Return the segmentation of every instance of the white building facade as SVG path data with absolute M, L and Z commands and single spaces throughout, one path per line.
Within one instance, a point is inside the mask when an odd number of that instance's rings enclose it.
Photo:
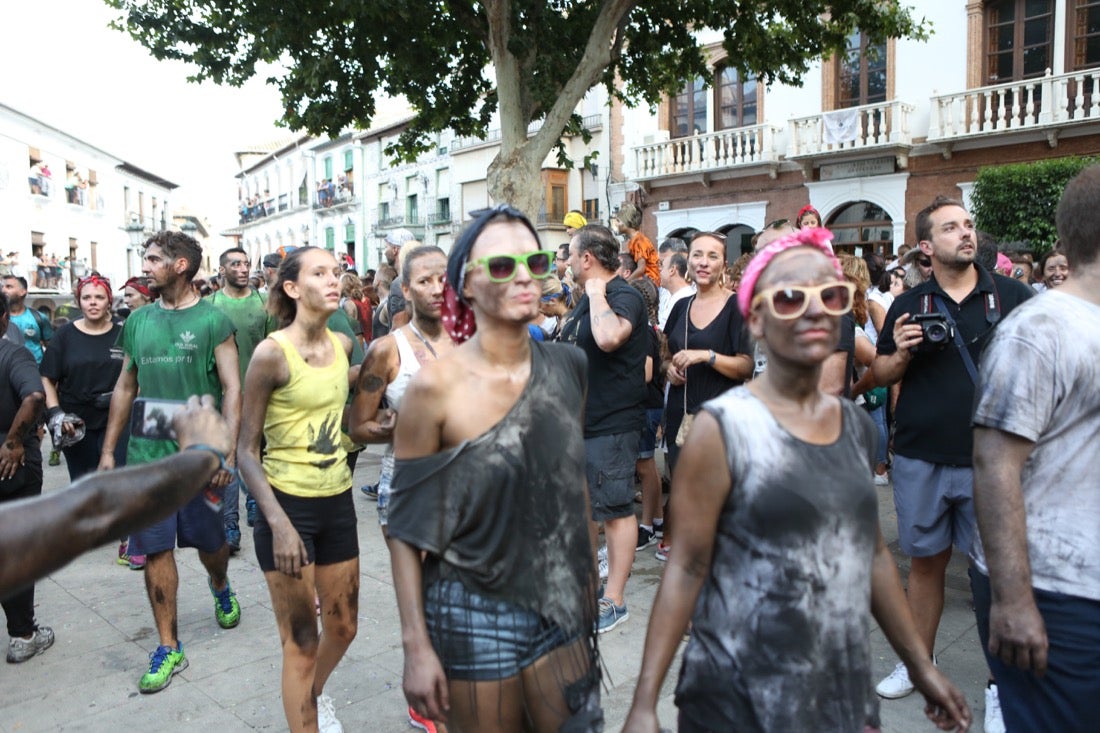
M 130 276 L 141 273 L 140 249 L 131 244 L 167 227 L 172 220 L 172 196 L 177 186 L 164 178 L 141 169 L 78 138 L 6 106 L 0 104 L 0 212 L 0 250 L 16 253 L 19 268 L 33 290 L 44 289 L 46 284 L 35 282 L 35 259 L 55 257 L 69 269 L 61 283 L 70 284 L 72 276 L 96 270 L 120 285 Z

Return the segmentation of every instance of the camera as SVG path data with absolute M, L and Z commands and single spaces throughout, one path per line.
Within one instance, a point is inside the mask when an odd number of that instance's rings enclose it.
M 138 397 L 133 403 L 131 418 L 131 435 L 154 440 L 176 440 L 176 435 L 172 425 L 172 421 L 176 413 L 186 406 L 185 401 L 149 399 Z
M 922 329 L 923 340 L 919 348 L 923 350 L 938 350 L 944 348 L 954 337 L 954 330 L 943 313 L 927 313 L 925 314 L 915 314 L 909 322 L 919 324 Z

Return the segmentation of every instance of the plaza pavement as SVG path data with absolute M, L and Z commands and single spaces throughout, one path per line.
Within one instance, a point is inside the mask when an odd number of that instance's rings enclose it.
M 38 622 L 54 627 L 57 639 L 53 649 L 21 665 L 0 664 L 0 733 L 35 733 L 39 731 L 252 730 L 286 730 L 280 695 L 281 652 L 267 589 L 253 553 L 251 534 L 245 531 L 242 552 L 231 560 L 230 578 L 242 606 L 241 625 L 226 631 L 216 625 L 205 576 L 194 550 L 180 551 L 179 632 L 190 664 L 166 689 L 155 695 L 139 695 L 136 684 L 157 641 L 141 574 L 115 564 L 116 544 L 93 551 L 37 584 L 36 606 Z M 355 490 L 361 552 L 361 588 L 358 636 L 326 685 L 346 732 L 403 733 L 409 729 L 401 686 L 403 659 L 389 560 L 376 519 L 375 506 Z M 628 711 L 639 668 L 648 616 L 662 571 L 652 547 L 638 554 L 626 592 L 631 619 L 599 639 L 605 667 L 603 701 L 608 731 L 618 731 Z M 936 651 L 941 669 L 963 688 L 976 719 L 972 730 L 981 731 L 986 673 L 971 609 L 965 560 L 956 555 L 949 568 L 945 609 Z M 923 699 L 914 695 L 901 700 L 881 702 L 885 733 L 935 730 L 923 715 Z M 871 635 L 875 680 L 892 670 L 895 656 L 877 626 Z M 675 708 L 671 699 L 680 662 L 676 658 L 665 683 L 659 710 L 662 726 L 675 730 Z M 880 488 L 880 513 L 887 540 L 896 553 L 896 521 L 889 487 Z M 361 455 L 355 475 L 355 487 L 375 481 L 381 452 L 374 447 Z M 68 484 L 65 464 L 45 469 L 45 492 L 60 491 Z

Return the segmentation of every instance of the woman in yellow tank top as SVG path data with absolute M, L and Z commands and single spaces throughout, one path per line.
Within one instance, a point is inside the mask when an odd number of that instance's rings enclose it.
M 253 532 L 257 558 L 267 581 L 283 647 L 282 699 L 290 731 L 342 731 L 329 697 L 323 694 L 324 684 L 354 638 L 357 628 L 359 552 L 350 471 L 340 439 L 343 412 L 348 392 L 348 358 L 351 342 L 326 328 L 327 319 L 339 306 L 339 267 L 331 254 L 316 247 L 295 250 L 281 264 L 267 304 L 282 326 L 257 346 L 247 371 L 238 451 L 240 470 L 261 511 Z M 321 604 L 321 630 L 319 634 L 314 608 L 315 593 Z M 266 440 L 265 456 L 260 460 L 261 433 Z

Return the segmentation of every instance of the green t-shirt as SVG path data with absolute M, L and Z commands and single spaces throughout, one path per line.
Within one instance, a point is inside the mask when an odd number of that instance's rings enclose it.
M 360 341 L 354 331 L 350 318 L 343 310 L 338 308 L 330 317 L 327 322 L 328 329 L 336 333 L 340 333 L 348 337 L 352 344 L 352 349 L 349 361 L 349 366 L 355 366 L 360 364 L 364 361 L 365 353 Z
M 214 350 L 235 332 L 234 325 L 226 315 L 206 301 L 199 301 L 196 305 L 180 310 L 166 310 L 157 303 L 136 310 L 126 319 L 118 344 L 130 358 L 130 369 L 136 369 L 140 396 L 152 399 L 185 400 L 193 395 L 211 394 L 220 408 L 222 385 L 217 372 Z M 178 446 L 175 441 L 130 437 L 126 461 L 130 465 L 149 463 L 177 452 Z
M 240 371 L 241 384 L 243 388 L 247 368 L 256 347 L 266 336 L 278 328 L 275 318 L 266 311 L 266 297 L 252 289 L 249 295 L 243 298 L 233 298 L 220 291 L 214 293 L 204 299 L 226 314 L 234 324 Z

